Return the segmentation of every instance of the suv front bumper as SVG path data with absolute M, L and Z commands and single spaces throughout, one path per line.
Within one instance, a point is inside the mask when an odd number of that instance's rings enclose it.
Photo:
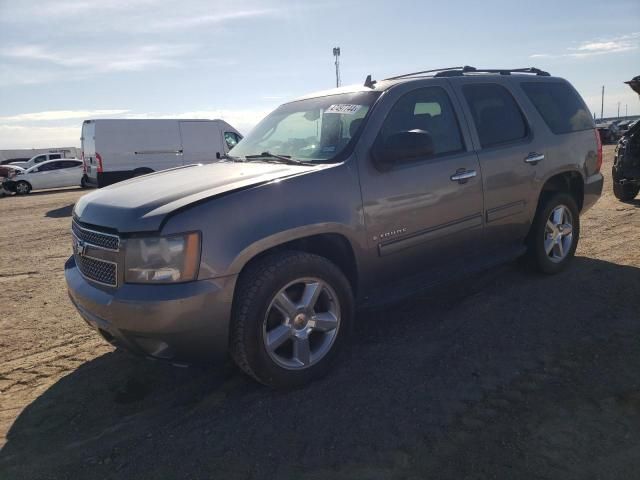
M 82 276 L 72 255 L 65 264 L 65 276 L 71 301 L 85 321 L 111 344 L 145 356 L 177 362 L 194 362 L 221 359 L 226 355 L 228 344 L 228 330 L 234 289 L 237 276 L 233 276 L 178 284 L 151 285 L 135 284 L 125 284 L 116 289 L 100 288 Z

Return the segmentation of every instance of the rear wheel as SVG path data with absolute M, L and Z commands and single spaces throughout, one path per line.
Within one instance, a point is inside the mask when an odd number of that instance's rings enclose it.
M 578 243 L 580 231 L 579 212 L 575 200 L 571 195 L 564 193 L 555 193 L 546 197 L 536 213 L 527 242 L 527 254 L 530 264 L 539 271 L 549 274 L 554 274 L 564 269 L 569 264 L 573 257 Z
M 32 188 L 30 184 L 28 182 L 24 181 L 20 181 L 16 183 L 16 193 L 20 195 L 24 195 L 29 193 L 30 192 Z
M 625 183 L 621 183 L 614 181 L 613 184 L 613 191 L 616 198 L 621 201 L 626 202 L 633 200 L 637 196 L 640 191 L 640 185 Z
M 239 367 L 265 385 L 281 388 L 295 387 L 309 382 L 324 375 L 328 370 L 346 341 L 353 317 L 353 300 L 350 284 L 338 267 L 323 257 L 301 252 L 285 252 L 264 258 L 248 268 L 239 279 L 232 317 L 230 339 L 232 356 Z

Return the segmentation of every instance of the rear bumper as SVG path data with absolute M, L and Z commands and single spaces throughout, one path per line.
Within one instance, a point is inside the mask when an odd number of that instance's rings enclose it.
M 603 176 L 600 172 L 587 178 L 584 185 L 584 198 L 583 202 L 582 213 L 586 212 L 589 209 L 595 204 L 600 197 L 602 193 L 603 187 Z
M 117 289 L 101 288 L 93 284 L 82 276 L 72 256 L 65 264 L 65 276 L 71 301 L 86 322 L 112 344 L 145 356 L 178 362 L 196 362 L 221 359 L 225 357 L 228 345 L 228 328 L 236 276 L 171 285 L 143 285 L 125 284 Z

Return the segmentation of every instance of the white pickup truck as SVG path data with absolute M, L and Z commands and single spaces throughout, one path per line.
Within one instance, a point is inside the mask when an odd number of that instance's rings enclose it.
M 10 162 L 10 165 L 20 166 L 26 170 L 36 165 L 46 161 L 72 157 L 69 155 L 67 155 L 68 151 L 59 151 L 57 152 L 53 152 L 35 155 L 27 161 Z

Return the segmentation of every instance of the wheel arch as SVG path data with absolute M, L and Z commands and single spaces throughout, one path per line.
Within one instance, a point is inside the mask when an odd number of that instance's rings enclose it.
M 564 170 L 566 171 L 557 172 L 548 177 L 543 183 L 538 197 L 537 212 L 545 198 L 546 194 L 556 192 L 564 192 L 570 194 L 575 200 L 579 210 L 581 212 L 584 204 L 584 178 L 581 172 L 577 170 Z
M 304 252 L 318 255 L 326 258 L 337 266 L 343 273 L 351 285 L 354 295 L 358 291 L 359 275 L 357 255 L 352 243 L 344 232 L 332 230 L 326 231 L 295 235 L 291 238 L 291 232 L 278 235 L 280 241 L 275 242 L 266 240 L 245 250 L 236 260 L 232 266 L 232 271 L 237 271 L 240 275 L 252 264 L 270 254 L 287 250 Z

